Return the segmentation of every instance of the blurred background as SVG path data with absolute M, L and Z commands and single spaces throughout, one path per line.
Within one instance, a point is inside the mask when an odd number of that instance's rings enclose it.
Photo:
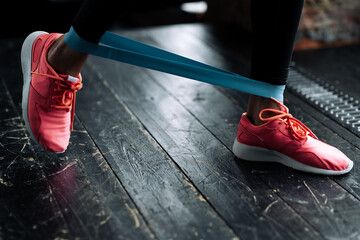
M 161 25 L 197 22 L 204 22 L 220 24 L 225 23 L 247 31 L 251 30 L 250 13 L 250 0 L 209 0 L 205 1 L 183 0 L 158 0 L 154 1 L 139 1 L 132 9 L 119 10 L 119 19 L 116 27 L 130 28 Z M 296 49 L 304 49 L 353 44 L 360 42 L 360 1 L 356 0 L 306 0 L 297 38 Z M 1 18 L 2 25 L 1 38 L 16 37 L 25 37 L 28 33 L 39 29 L 51 32 L 66 32 L 81 3 L 81 0 L 34 0 L 32 1 L 11 1 L 2 7 L 3 11 Z

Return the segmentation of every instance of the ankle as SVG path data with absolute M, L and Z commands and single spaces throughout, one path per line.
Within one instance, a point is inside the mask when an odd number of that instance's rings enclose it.
M 77 76 L 81 71 L 87 59 L 88 55 L 84 53 L 78 52 L 72 49 L 65 43 L 64 39 L 64 35 L 57 39 L 54 43 L 49 49 L 47 55 L 47 60 L 51 67 L 58 73 L 74 76 Z
M 260 112 L 264 109 L 268 109 L 266 108 L 272 109 L 281 110 L 280 106 L 274 101 L 272 99 L 254 95 L 250 95 L 249 98 L 247 112 L 247 116 L 251 123 L 257 126 L 261 125 L 265 123 L 259 117 Z M 277 114 L 271 113 L 264 113 L 263 117 L 270 117 Z

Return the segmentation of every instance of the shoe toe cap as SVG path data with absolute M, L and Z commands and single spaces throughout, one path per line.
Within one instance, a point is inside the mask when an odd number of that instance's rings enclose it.
M 52 111 L 42 115 L 41 123 L 39 129 L 38 140 L 41 145 L 48 151 L 59 153 L 61 153 L 66 150 L 69 143 L 70 135 L 70 113 L 65 111 Z
M 45 150 L 52 152 L 58 153 L 62 153 L 66 150 L 69 143 L 69 137 L 65 136 L 60 137 L 55 135 L 50 135 L 41 135 L 39 139 L 39 143 L 43 146 Z
M 313 160 L 312 165 L 326 170 L 337 171 L 343 171 L 349 168 L 349 166 L 352 166 L 352 162 L 346 155 L 336 148 L 332 146 L 320 141 L 313 138 L 309 137 L 307 142 L 303 146 L 301 149 L 301 153 L 308 155 L 312 153 L 313 157 L 307 157 Z

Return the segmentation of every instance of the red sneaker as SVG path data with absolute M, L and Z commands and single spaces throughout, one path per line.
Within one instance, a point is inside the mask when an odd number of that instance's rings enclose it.
M 278 162 L 295 169 L 306 172 L 328 175 L 340 175 L 349 172 L 353 166 L 353 162 L 339 150 L 319 140 L 305 125 L 288 113 L 288 109 L 281 103 L 273 99 L 276 102 L 281 106 L 282 111 L 271 109 L 265 109 L 260 112 L 259 118 L 266 123 L 259 126 L 253 125 L 248 119 L 246 113 L 243 114 L 239 124 L 238 134 L 233 145 L 233 152 L 238 158 L 250 161 Z M 271 112 L 279 114 L 269 118 L 262 118 L 263 112 Z
M 22 69 L 24 82 L 23 85 L 22 111 L 26 128 L 32 138 L 48 151 L 60 153 L 65 151 L 69 143 L 70 133 L 72 126 L 74 115 L 76 93 L 82 86 L 80 73 L 76 78 L 66 75 L 57 74 L 53 68 L 47 63 L 47 53 L 50 46 L 62 35 L 56 33 L 50 34 L 43 32 L 34 32 L 27 37 L 22 45 L 21 56 Z

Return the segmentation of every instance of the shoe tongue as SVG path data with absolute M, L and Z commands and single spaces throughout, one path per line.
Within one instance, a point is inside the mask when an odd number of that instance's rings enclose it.
M 57 74 L 65 80 L 69 82 L 76 83 L 79 81 L 79 78 L 74 77 L 69 75 Z

